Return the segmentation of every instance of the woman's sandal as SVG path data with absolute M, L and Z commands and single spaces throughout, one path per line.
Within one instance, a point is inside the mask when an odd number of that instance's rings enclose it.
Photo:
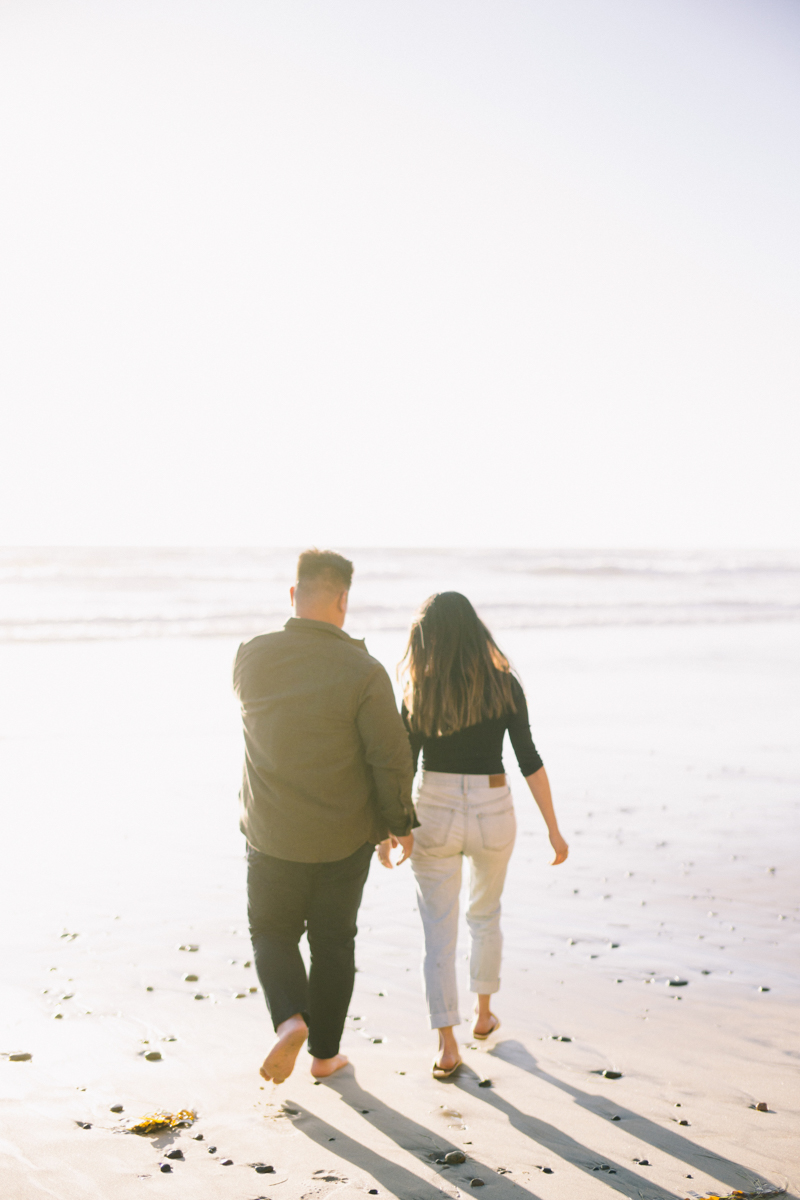
M 432 1071 L 433 1078 L 439 1080 L 449 1078 L 463 1065 L 463 1061 L 459 1058 L 457 1062 L 450 1068 L 443 1068 L 438 1066 L 435 1058 L 433 1062 Z
M 493 1024 L 487 1033 L 478 1033 L 473 1029 L 472 1035 L 475 1040 L 486 1040 L 500 1028 L 501 1022 L 497 1015 L 491 1014 Z

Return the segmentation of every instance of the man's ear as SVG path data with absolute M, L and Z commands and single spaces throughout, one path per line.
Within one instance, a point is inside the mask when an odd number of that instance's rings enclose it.
M 349 595 L 349 591 L 342 591 L 339 596 L 337 603 L 338 611 L 344 614 L 347 610 Z
M 295 586 L 291 586 L 289 590 L 291 607 L 292 605 L 293 609 L 295 605 L 295 594 L 296 590 Z

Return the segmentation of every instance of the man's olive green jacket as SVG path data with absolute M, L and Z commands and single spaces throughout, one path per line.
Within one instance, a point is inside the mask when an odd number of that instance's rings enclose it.
M 354 639 L 330 623 L 292 617 L 280 631 L 258 636 L 240 646 L 234 665 L 234 688 L 241 702 L 245 744 L 240 827 L 250 845 L 267 855 L 298 862 L 335 862 L 352 854 L 366 842 L 376 843 L 392 833 L 404 837 L 417 823 L 411 797 L 414 770 L 408 738 L 398 713 L 389 676 L 383 666 L 368 654 L 364 641 Z

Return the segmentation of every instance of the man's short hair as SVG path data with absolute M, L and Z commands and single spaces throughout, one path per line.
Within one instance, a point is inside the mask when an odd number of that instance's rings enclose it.
M 336 552 L 312 548 L 301 553 L 298 560 L 297 571 L 297 586 L 301 593 L 307 595 L 322 592 L 326 592 L 335 595 L 350 589 L 354 568 L 351 562 Z

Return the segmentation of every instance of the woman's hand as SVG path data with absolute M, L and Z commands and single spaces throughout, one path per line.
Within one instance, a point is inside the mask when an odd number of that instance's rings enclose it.
M 569 848 L 567 843 L 557 828 L 549 834 L 549 838 L 551 845 L 555 852 L 556 856 L 551 865 L 558 865 L 564 862 L 568 856 Z
M 393 869 L 394 865 L 390 858 L 391 851 L 399 845 L 403 852 L 396 865 L 401 865 L 411 856 L 414 840 L 412 833 L 406 836 L 398 837 L 392 835 L 377 845 L 377 854 L 382 866 L 388 869 Z

